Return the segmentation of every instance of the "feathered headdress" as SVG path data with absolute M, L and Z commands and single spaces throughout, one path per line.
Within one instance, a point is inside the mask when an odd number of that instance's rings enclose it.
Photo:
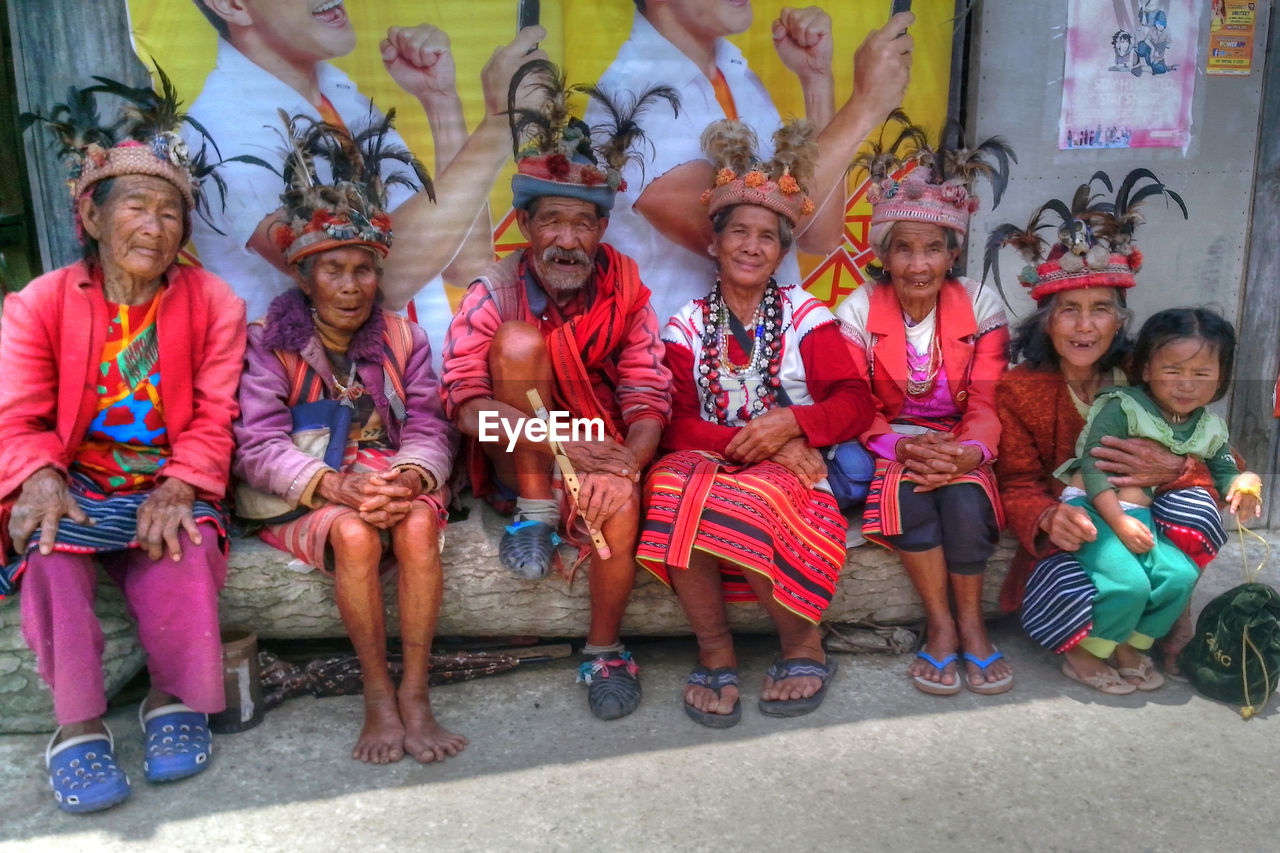
M 403 146 L 388 144 L 387 138 L 396 114 L 393 108 L 382 120 L 352 136 L 344 129 L 300 115 L 291 117 L 281 110 L 286 155 L 280 171 L 261 160 L 258 164 L 271 169 L 283 179 L 285 188 L 280 198 L 286 213 L 284 220 L 273 225 L 269 233 L 287 263 L 296 263 L 321 251 L 348 246 L 364 247 L 386 257 L 392 242 L 391 218 L 385 211 L 387 186 L 401 184 L 417 190 L 420 185 L 434 202 L 432 181 L 421 163 Z M 417 183 L 400 169 L 385 178 L 381 164 L 389 159 L 409 167 L 417 178 Z M 317 175 L 317 159 L 328 163 L 331 179 L 326 182 Z
M 871 228 L 899 221 L 928 222 L 957 231 L 962 236 L 966 233 L 970 215 L 978 209 L 979 200 L 974 191 L 978 178 L 986 178 L 992 186 L 994 206 L 998 205 L 1007 185 L 1010 165 L 1018 160 L 1010 146 L 1001 137 L 992 137 L 971 148 L 963 146 L 963 131 L 958 123 L 951 121 L 944 127 L 939 146 L 929 146 L 927 134 L 898 110 L 889 117 L 904 126 L 891 146 L 875 144 L 852 165 L 868 169 L 871 181 L 866 196 L 872 207 Z M 914 167 L 899 179 L 893 176 L 905 167 Z
M 750 127 L 741 122 L 726 119 L 713 122 L 701 134 L 701 147 L 715 168 L 715 185 L 701 195 L 711 217 L 727 206 L 739 204 L 755 204 L 771 210 L 786 218 L 794 227 L 802 217 L 813 213 L 815 206 L 804 188 L 812 179 L 818 151 L 812 122 L 797 119 L 784 125 L 773 134 L 774 154 L 770 161 L 762 161 L 757 157 L 758 140 Z
M 547 60 L 533 60 L 521 67 L 512 78 L 508 94 L 508 108 L 517 172 L 512 179 L 513 207 L 525 210 L 534 199 L 545 195 L 575 198 L 594 203 L 605 216 L 611 211 L 617 190 L 626 188 L 621 173 L 628 161 L 636 157 L 632 149 L 645 138 L 637 119 L 658 100 L 666 100 L 677 115 L 680 97 L 671 86 L 655 86 L 624 101 L 590 83 L 568 86 L 560 69 Z M 576 92 L 598 100 L 610 118 L 607 124 L 591 127 L 570 112 L 569 97 Z M 516 107 L 516 100 L 523 87 L 539 91 L 544 99 L 538 108 Z
M 1144 259 L 1133 240 L 1136 227 L 1145 221 L 1140 211 L 1141 204 L 1158 194 L 1173 202 L 1187 219 L 1187 209 L 1180 195 L 1163 184 L 1149 169 L 1140 168 L 1132 170 L 1122 181 L 1112 201 L 1093 190 L 1096 181 L 1112 192 L 1112 180 L 1101 170 L 1075 190 L 1070 206 L 1059 199 L 1050 199 L 1035 210 L 1025 228 L 1007 222 L 995 228 L 989 236 L 984 257 L 983 279 L 991 271 L 999 292 L 1004 295 L 999 268 L 999 251 L 1004 245 L 1017 249 L 1026 263 L 1018 278 L 1037 302 L 1058 292 L 1097 286 L 1127 288 L 1136 285 L 1135 275 L 1141 268 Z M 1060 222 L 1056 242 L 1051 244 L 1038 234 L 1053 225 L 1050 214 L 1055 214 Z
M 161 87 L 158 93 L 149 87 L 133 87 L 105 77 L 93 76 L 97 84 L 80 89 L 70 87 L 66 102 L 53 105 L 47 117 L 39 112 L 20 115 L 23 130 L 39 122 L 49 128 L 60 142 L 58 154 L 68 162 L 68 186 L 73 204 L 103 179 L 131 174 L 150 175 L 167 180 L 179 190 L 189 210 L 196 210 L 208 220 L 199 186 L 203 178 L 211 177 L 220 191 L 223 186 L 207 153 L 218 149 L 204 127 L 183 112 L 176 91 L 166 73 L 158 65 L 154 68 Z M 111 124 L 102 123 L 97 102 L 98 93 L 112 94 L 126 101 L 119 118 Z M 192 159 L 178 129 L 186 122 L 208 140 L 199 157 Z M 75 211 L 77 234 L 82 234 L 78 211 Z

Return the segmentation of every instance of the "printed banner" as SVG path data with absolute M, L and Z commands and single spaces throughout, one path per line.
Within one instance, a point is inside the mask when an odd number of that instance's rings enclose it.
M 1211 23 L 1207 54 L 1207 74 L 1217 76 L 1249 76 L 1252 70 L 1252 59 L 1255 36 L 1256 0 L 1212 0 L 1211 11 Z
M 1191 113 L 1196 68 L 1199 10 L 1194 0 L 1069 0 L 1062 104 L 1059 134 L 1059 149 L 1100 148 L 1185 147 L 1190 139 Z
M 314 72 L 340 120 L 359 123 L 371 100 L 377 116 L 395 109 L 395 127 L 408 147 L 436 176 L 450 163 L 439 155 L 441 141 L 457 150 L 456 129 L 435 126 L 432 110 L 456 94 L 461 106 L 463 134 L 475 128 L 486 111 L 480 72 L 496 49 L 515 38 L 518 0 L 281 0 L 243 5 L 259 17 L 237 35 L 282 61 L 254 65 L 215 30 L 216 13 L 202 14 L 200 1 L 128 0 L 135 50 L 144 63 L 163 66 L 188 106 L 194 105 L 214 141 L 252 138 L 252 152 L 223 146 L 223 158 L 245 153 L 282 162 L 276 108 L 294 109 L 310 80 L 296 78 L 297 56 L 315 57 Z M 254 278 L 288 287 L 285 273 L 254 250 L 257 222 L 272 212 L 282 182 L 271 170 L 245 171 L 229 185 L 226 220 L 218 234 L 197 228 L 193 243 L 199 261 L 228 280 L 249 301 L 251 317 L 264 311 L 272 289 Z M 541 22 L 548 34 L 541 46 L 572 82 L 599 80 L 641 21 L 631 0 L 541 0 Z M 937 132 L 946 119 L 955 0 L 917 0 L 914 60 L 905 108 L 915 121 Z M 745 10 L 750 23 L 745 32 L 729 37 L 782 119 L 805 115 L 805 99 L 799 80 L 775 47 L 772 28 L 787 0 L 759 0 Z M 845 242 L 827 257 L 801 256 L 799 269 L 805 287 L 833 306 L 862 282 L 869 254 L 867 231 L 870 212 L 857 175 L 845 188 Z M 887 21 L 890 2 L 832 3 L 833 74 L 838 108 L 852 90 L 853 52 L 869 31 Z M 407 72 L 393 47 L 384 57 L 384 41 L 392 27 L 416 27 L 425 21 L 447 34 L 453 74 L 430 80 Z M 476 186 L 489 187 L 487 233 L 479 231 L 488 260 L 524 245 L 511 208 L 510 177 L 514 168 L 509 159 L 496 179 L 477 173 Z M 427 328 L 437 354 L 448 322 L 475 267 L 460 276 L 452 268 L 422 287 L 410 314 Z M 653 137 L 645 145 L 663 146 L 667 140 Z M 611 220 L 606 242 L 619 223 Z

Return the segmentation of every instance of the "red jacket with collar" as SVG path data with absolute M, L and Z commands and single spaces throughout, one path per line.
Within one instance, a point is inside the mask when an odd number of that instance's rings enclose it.
M 974 304 L 965 285 L 948 277 L 939 290 L 937 309 L 942 360 L 951 397 L 961 414 L 961 420 L 954 433 L 956 441 L 979 440 L 994 456 L 999 444 L 1000 426 L 995 403 L 996 384 L 1007 366 L 1006 350 L 1009 334 L 1001 311 L 998 322 L 982 328 L 975 316 Z M 908 376 L 906 331 L 900 302 L 891 284 L 875 284 L 870 291 L 866 331 L 875 337 L 870 352 L 854 342 L 849 347 L 860 371 L 869 378 L 877 409 L 872 425 L 861 436 L 864 443 L 875 436 L 892 432 L 890 422 L 900 415 L 907 397 L 906 390 Z M 837 312 L 846 321 L 845 313 Z
M 66 471 L 95 414 L 98 400 L 97 375 L 110 317 L 101 280 L 81 262 L 44 274 L 5 300 L 0 326 L 0 366 L 5 380 L 0 385 L 0 501 L 11 503 L 28 477 L 42 466 Z M 220 278 L 195 267 L 173 265 L 165 274 L 157 320 L 161 399 L 172 453 L 161 474 L 191 484 L 203 499 L 218 499 L 225 495 L 233 446 L 231 423 L 238 410 L 236 394 L 245 348 L 245 305 Z

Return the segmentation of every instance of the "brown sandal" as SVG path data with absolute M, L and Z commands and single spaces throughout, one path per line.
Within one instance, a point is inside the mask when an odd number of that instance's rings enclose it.
M 1100 692 L 1110 695 L 1128 695 L 1139 689 L 1133 684 L 1124 680 L 1112 667 L 1107 667 L 1106 671 L 1089 677 L 1082 676 L 1074 670 L 1069 661 L 1064 659 L 1061 667 L 1063 675 L 1070 679 Z

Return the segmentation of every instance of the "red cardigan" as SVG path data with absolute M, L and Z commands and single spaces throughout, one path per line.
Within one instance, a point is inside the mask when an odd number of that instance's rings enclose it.
M 6 377 L 0 388 L 0 501 L 11 503 L 24 482 L 35 471 L 47 465 L 65 473 L 94 416 L 98 400 L 97 373 L 110 319 L 101 280 L 81 262 L 46 273 L 6 299 L 0 326 L 0 361 Z M 179 478 L 195 487 L 200 497 L 216 499 L 225 495 L 233 446 L 231 423 L 238 410 L 236 396 L 246 340 L 244 304 L 221 279 L 196 267 L 174 265 L 166 273 L 157 318 L 161 400 L 172 451 L 162 476 Z
M 943 363 L 951 396 L 961 414 L 961 420 L 953 434 L 957 441 L 977 440 L 993 452 L 999 443 L 1000 423 L 995 410 L 995 385 L 1007 366 L 1005 351 L 1009 338 L 1007 326 L 1002 324 L 989 330 L 979 330 L 972 302 L 963 284 L 949 277 L 940 288 L 937 311 Z M 862 347 L 851 343 L 849 348 L 860 375 L 871 377 L 871 389 L 878 409 L 870 427 L 861 436 L 864 443 L 874 436 L 892 432 L 890 422 L 900 414 L 906 399 L 906 385 L 908 374 L 906 332 L 900 303 L 893 287 L 885 283 L 870 290 L 867 331 L 876 336 L 870 359 Z M 868 367 L 873 358 L 874 370 Z

